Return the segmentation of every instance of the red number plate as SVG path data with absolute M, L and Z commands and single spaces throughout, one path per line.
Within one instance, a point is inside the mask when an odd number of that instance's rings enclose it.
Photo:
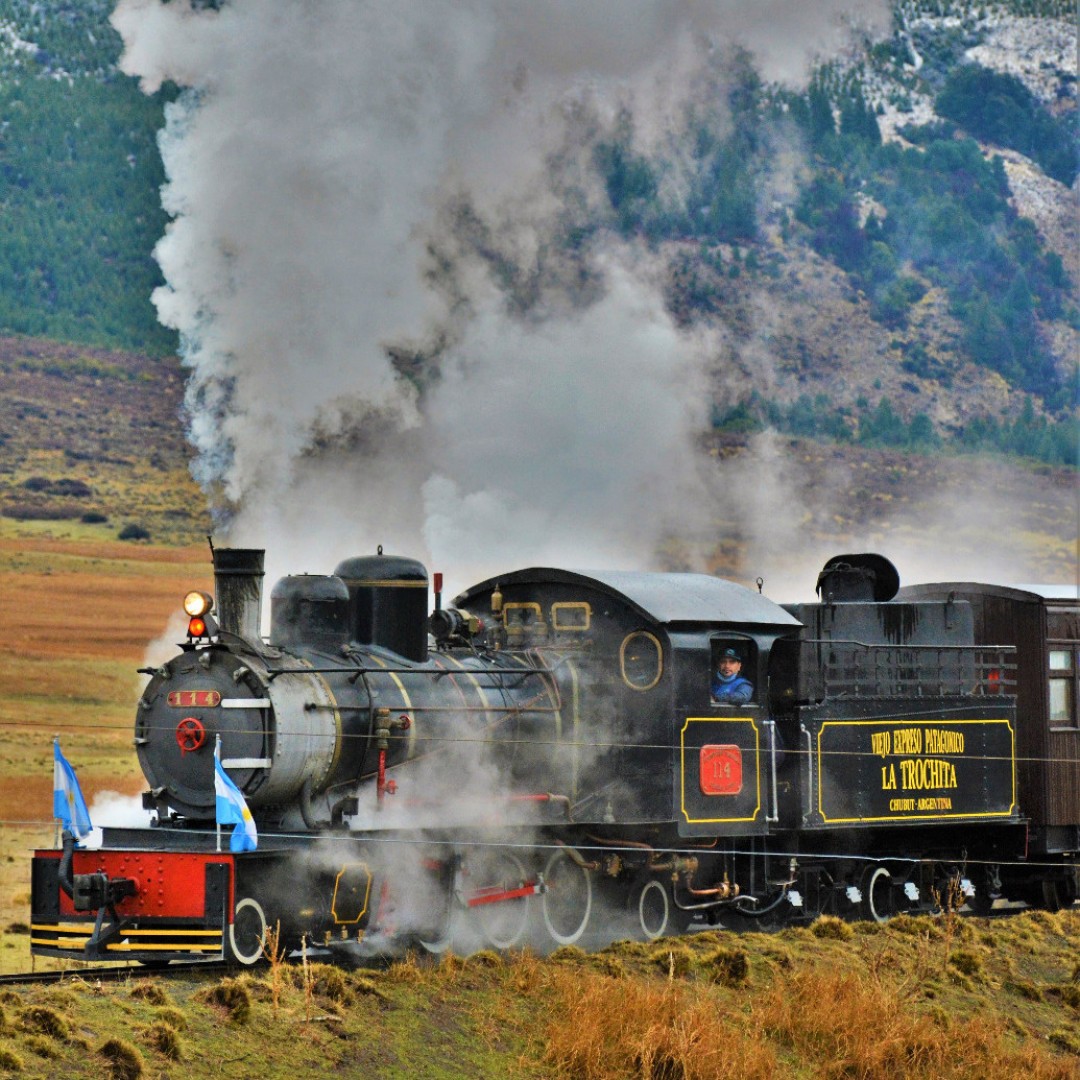
M 742 789 L 742 761 L 740 747 L 733 745 L 705 745 L 700 749 L 699 768 L 699 780 L 702 793 L 706 795 L 738 795 Z

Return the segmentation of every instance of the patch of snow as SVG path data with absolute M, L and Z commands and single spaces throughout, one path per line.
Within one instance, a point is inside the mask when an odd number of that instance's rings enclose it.
M 1058 99 L 1064 75 L 1076 75 L 1078 42 L 1076 24 L 1063 20 L 1000 15 L 989 18 L 981 24 L 986 36 L 983 43 L 966 51 L 967 58 L 997 72 L 1015 75 L 1045 105 Z

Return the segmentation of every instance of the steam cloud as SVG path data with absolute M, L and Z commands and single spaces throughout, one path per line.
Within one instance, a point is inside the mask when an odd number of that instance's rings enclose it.
M 274 570 L 322 569 L 378 543 L 425 558 L 463 578 L 531 562 L 647 567 L 664 535 L 696 528 L 691 508 L 708 503 L 693 443 L 707 424 L 709 340 L 677 330 L 663 308 L 654 269 L 638 245 L 593 244 L 573 258 L 552 237 L 594 217 L 601 194 L 588 158 L 598 136 L 627 114 L 643 146 L 670 131 L 690 90 L 723 78 L 725 49 L 748 47 L 767 78 L 801 79 L 811 58 L 840 48 L 854 24 L 885 26 L 886 4 L 825 4 L 599 0 L 587 4 L 428 0 L 387 5 L 248 0 L 215 10 L 156 0 L 120 0 L 112 20 L 125 39 L 124 69 L 151 91 L 169 79 L 189 89 L 168 111 L 161 147 L 169 179 L 162 197 L 174 220 L 155 251 L 168 284 L 154 295 L 162 321 L 180 331 L 190 375 L 187 396 L 198 478 L 225 513 L 230 542 L 268 547 Z

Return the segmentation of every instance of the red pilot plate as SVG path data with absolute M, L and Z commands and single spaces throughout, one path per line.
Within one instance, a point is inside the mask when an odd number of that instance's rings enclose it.
M 702 793 L 706 795 L 738 795 L 742 789 L 742 759 L 740 747 L 733 745 L 706 745 L 700 748 L 699 771 L 699 780 Z
M 173 691 L 168 694 L 168 706 L 185 708 L 194 707 L 215 707 L 220 704 L 221 696 L 217 690 L 188 690 L 184 691 Z

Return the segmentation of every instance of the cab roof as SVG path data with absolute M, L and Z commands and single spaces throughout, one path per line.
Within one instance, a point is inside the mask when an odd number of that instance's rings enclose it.
M 491 578 L 473 586 L 455 598 L 454 603 L 462 607 L 472 606 L 480 597 L 490 594 L 497 584 L 501 587 L 556 584 L 586 587 L 605 593 L 635 609 L 641 614 L 660 624 L 688 623 L 745 624 L 773 627 L 795 627 L 803 625 L 780 606 L 759 593 L 733 582 L 703 574 L 592 570 L 572 570 L 534 567 Z

